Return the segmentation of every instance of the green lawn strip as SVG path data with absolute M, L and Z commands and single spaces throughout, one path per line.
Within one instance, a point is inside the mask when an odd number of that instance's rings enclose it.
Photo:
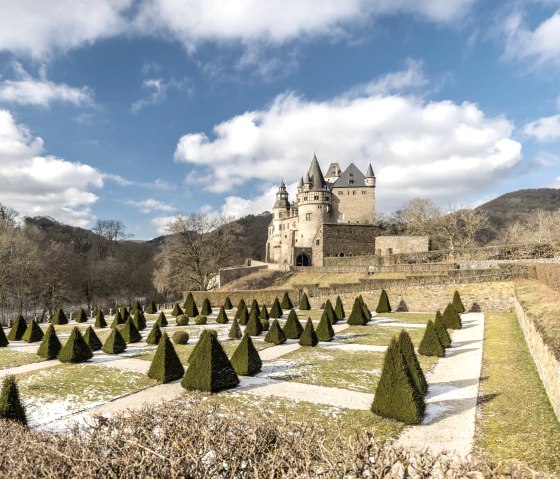
M 435 313 L 421 313 L 413 312 L 415 313 L 399 312 L 392 312 L 390 313 L 384 313 L 380 314 L 375 318 L 386 318 L 396 322 L 403 323 L 422 323 L 426 324 L 430 319 L 433 320 L 435 319 Z
M 345 344 L 361 344 L 386 346 L 394 336 L 398 336 L 402 329 L 407 330 L 416 348 L 421 340 L 424 333 L 424 328 L 407 328 L 403 323 L 403 327 L 367 326 L 350 326 L 334 336 L 337 342 Z
M 485 317 L 485 335 L 483 356 L 482 379 L 479 392 L 479 403 L 475 439 L 475 445 L 484 449 L 497 460 L 515 459 L 526 462 L 533 468 L 548 472 L 560 473 L 560 424 L 556 418 L 527 347 L 516 317 L 513 313 L 487 313 Z
M 44 361 L 44 359 L 40 357 L 35 354 L 27 352 L 19 351 L 9 348 L 0 348 L 0 369 L 6 369 L 24 365 Z

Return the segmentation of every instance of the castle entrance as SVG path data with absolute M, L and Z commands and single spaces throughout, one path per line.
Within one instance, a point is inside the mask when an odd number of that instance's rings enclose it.
M 304 253 L 302 253 L 296 256 L 296 266 L 310 266 L 311 261 L 310 260 L 309 256 Z

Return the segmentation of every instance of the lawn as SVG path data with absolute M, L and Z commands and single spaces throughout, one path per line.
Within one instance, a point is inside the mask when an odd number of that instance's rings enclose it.
M 515 315 L 511 313 L 487 313 L 485 324 L 485 336 L 483 356 L 482 380 L 479 392 L 479 407 L 477 413 L 477 425 L 475 439 L 475 445 L 482 448 L 497 460 L 515 459 L 527 462 L 531 467 L 548 472 L 560 473 L 560 425 L 549 402 Z
M 0 348 L 0 370 L 24 365 L 39 362 L 45 360 L 35 354 L 27 352 L 23 352 L 17 351 L 11 348 Z
M 388 345 L 393 337 L 399 335 L 404 328 L 409 334 L 415 346 L 418 347 L 424 333 L 425 328 L 406 328 L 406 324 L 403 324 L 403 327 L 367 326 L 350 326 L 339 333 L 335 337 L 338 342 L 346 344 L 357 344 L 378 345 L 383 346 Z
M 435 320 L 435 313 L 419 313 L 415 312 L 411 313 L 405 312 L 392 312 L 390 313 L 386 313 L 378 314 L 377 319 L 382 318 L 386 318 L 396 322 L 409 323 L 421 323 L 426 324 L 430 320 Z

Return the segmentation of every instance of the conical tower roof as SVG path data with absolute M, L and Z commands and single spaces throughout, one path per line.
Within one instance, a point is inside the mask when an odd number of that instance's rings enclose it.
M 303 188 L 304 183 L 303 176 L 302 176 L 299 181 L 298 186 L 298 188 Z
M 318 162 L 316 155 L 314 155 L 310 167 L 308 174 L 311 180 L 312 184 L 312 190 L 325 190 L 325 182 L 324 177 Z
M 371 164 L 371 162 L 368 166 L 366 173 L 366 178 L 373 177 L 375 177 Z

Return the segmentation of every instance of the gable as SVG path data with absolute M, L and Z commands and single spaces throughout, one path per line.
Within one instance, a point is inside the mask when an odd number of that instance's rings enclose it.
M 335 182 L 333 185 L 333 188 L 343 188 L 362 187 L 366 186 L 364 174 L 352 163 L 351 163 Z

